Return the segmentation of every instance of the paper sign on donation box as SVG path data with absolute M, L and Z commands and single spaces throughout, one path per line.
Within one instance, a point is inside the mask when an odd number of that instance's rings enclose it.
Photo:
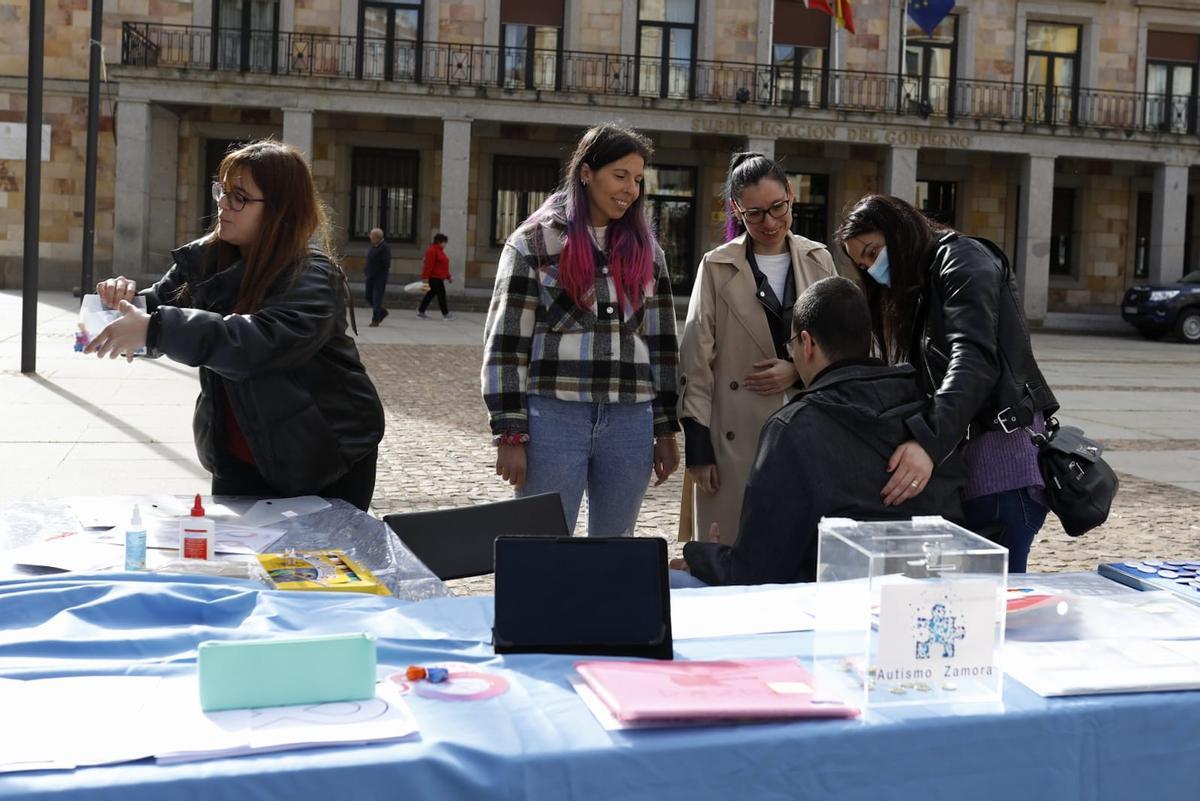
M 999 654 L 1004 640 L 1007 549 L 939 517 L 920 517 L 907 521 L 859 522 L 841 518 L 824 518 L 819 527 L 816 618 L 813 671 L 825 687 L 837 685 L 845 689 L 847 701 L 869 707 L 898 704 L 956 703 L 1000 700 L 1003 680 Z

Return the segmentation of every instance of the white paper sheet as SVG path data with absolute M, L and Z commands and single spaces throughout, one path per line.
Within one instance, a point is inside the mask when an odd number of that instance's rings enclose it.
M 797 586 L 730 594 L 673 593 L 671 599 L 672 636 L 675 640 L 715 637 L 722 637 L 813 630 L 815 621 L 811 612 L 815 597 L 811 585 Z
M 289 498 L 258 500 L 241 518 L 241 525 L 259 527 L 266 526 L 329 508 L 331 504 L 318 496 L 300 496 Z
M 258 554 L 266 552 L 271 545 L 286 533 L 283 529 L 252 527 L 218 518 L 214 520 L 215 528 L 215 553 L 220 554 Z M 179 550 L 179 524 L 185 517 L 147 520 L 147 548 Z M 123 545 L 124 529 L 120 528 L 98 535 L 100 540 Z
M 1006 673 L 1043 697 L 1115 693 L 1190 690 L 1200 689 L 1200 643 L 1192 641 L 1159 641 L 1144 639 L 1044 642 L 1018 642 L 1006 644 L 1003 657 Z
M 97 294 L 84 294 L 81 301 L 78 324 L 88 342 L 93 339 L 110 323 L 122 316 L 118 309 L 105 306 Z M 144 312 L 146 308 L 146 299 L 140 296 L 136 296 L 130 300 L 134 306 Z M 142 355 L 146 353 L 145 347 L 140 347 L 134 351 L 135 355 Z
M 388 683 L 379 684 L 374 700 L 203 713 L 195 677 L 166 679 L 132 676 L 88 676 L 23 681 L 0 680 L 0 708 L 5 709 L 5 720 L 21 721 L 21 725 L 0 726 L 0 773 L 39 770 L 69 770 L 80 766 L 107 764 L 155 756 L 162 764 L 325 745 L 354 744 L 401 739 L 416 734 L 418 725 L 396 687 Z
M 124 564 L 124 549 L 112 542 L 101 539 L 98 535 L 86 531 L 70 535 L 57 535 L 41 542 L 9 550 L 3 554 L 5 561 L 12 564 L 79 572 L 95 572 L 115 569 Z
M 72 497 L 69 502 L 72 511 L 84 529 L 111 529 L 124 526 L 129 522 L 134 502 L 139 505 L 143 519 L 165 516 L 175 516 L 186 515 L 188 510 L 179 499 L 169 495 L 146 495 L 131 499 L 106 496 L 82 497 Z
M 367 700 L 203 713 L 199 708 L 198 691 L 194 679 L 173 680 L 162 713 L 171 725 L 156 753 L 156 762 L 166 764 L 289 749 L 331 745 L 346 745 L 402 739 L 417 734 L 418 727 L 398 688 L 387 682 L 377 685 L 376 697 Z
M 155 732 L 144 724 L 151 716 L 158 696 L 159 678 L 130 676 L 91 676 L 58 678 L 0 683 L 0 705 L 7 721 L 20 721 L 19 725 L 0 726 L 0 772 L 70 769 L 80 766 L 107 764 L 144 758 L 155 753 Z

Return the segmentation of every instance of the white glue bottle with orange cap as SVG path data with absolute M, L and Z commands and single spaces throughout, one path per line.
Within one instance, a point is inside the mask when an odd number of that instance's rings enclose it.
M 205 516 L 205 511 L 202 505 L 201 496 L 197 493 L 189 517 L 183 519 L 180 524 L 180 544 L 179 553 L 181 558 L 210 560 L 214 557 L 215 535 L 215 528 L 213 520 Z

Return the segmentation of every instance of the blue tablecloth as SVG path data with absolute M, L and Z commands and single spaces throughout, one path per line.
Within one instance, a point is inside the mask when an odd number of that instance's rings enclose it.
M 75 674 L 173 674 L 194 669 L 195 647 L 203 639 L 368 630 L 378 637 L 380 663 L 395 665 L 450 660 L 479 664 L 510 679 L 508 693 L 485 701 L 451 702 L 408 696 L 421 730 L 420 740 L 351 748 L 327 748 L 169 766 L 145 762 L 67 772 L 0 775 L 0 798 L 115 799 L 470 799 L 716 801 L 763 799 L 865 801 L 959 799 L 1107 799 L 1197 797 L 1192 771 L 1200 761 L 1200 693 L 1172 693 L 1043 700 L 1012 681 L 1006 683 L 1004 710 L 910 708 L 848 721 L 819 721 L 612 733 L 602 730 L 567 683 L 573 657 L 542 655 L 494 656 L 490 646 L 491 598 L 448 598 L 411 603 L 370 596 L 269 592 L 250 584 L 200 578 L 72 575 L 0 582 L 0 677 L 27 678 Z M 797 634 L 677 642 L 680 658 L 796 655 L 808 649 L 809 636 Z

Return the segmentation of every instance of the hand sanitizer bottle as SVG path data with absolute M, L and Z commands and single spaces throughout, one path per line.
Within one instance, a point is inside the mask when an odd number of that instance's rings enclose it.
M 140 515 L 140 507 L 135 504 L 130 521 L 125 531 L 125 571 L 135 571 L 146 570 L 146 531 Z
M 212 559 L 215 541 L 215 531 L 214 522 L 205 516 L 205 511 L 202 505 L 201 496 L 197 494 L 189 517 L 181 521 L 179 554 L 182 559 L 201 559 L 208 560 Z

